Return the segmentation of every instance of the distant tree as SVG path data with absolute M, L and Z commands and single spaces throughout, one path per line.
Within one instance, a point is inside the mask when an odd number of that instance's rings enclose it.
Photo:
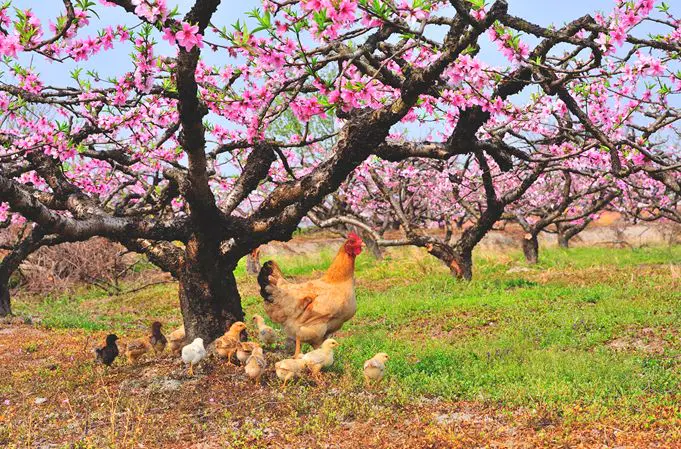
M 541 232 L 553 232 L 557 234 L 560 246 L 567 248 L 570 239 L 586 228 L 589 223 L 594 220 L 603 209 L 609 206 L 616 197 L 621 194 L 611 175 L 596 171 L 588 174 L 575 172 L 570 169 L 543 175 L 527 193 L 524 198 L 511 207 L 507 217 L 519 224 L 525 232 L 522 243 L 523 253 L 527 262 L 533 264 L 537 263 L 539 258 L 539 244 L 538 237 Z

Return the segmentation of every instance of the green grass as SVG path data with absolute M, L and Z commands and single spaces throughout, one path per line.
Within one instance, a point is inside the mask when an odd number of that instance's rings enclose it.
M 440 263 L 414 250 L 394 252 L 380 262 L 364 255 L 358 259 L 358 313 L 343 329 L 334 372 L 350 372 L 359 384 L 361 367 L 365 359 L 380 351 L 389 352 L 389 384 L 404 397 L 431 395 L 447 399 L 482 401 L 514 406 L 543 406 L 565 411 L 577 404 L 610 413 L 645 414 L 648 407 L 675 406 L 679 398 L 681 346 L 678 342 L 681 318 L 680 267 L 675 270 L 669 264 L 681 264 L 681 247 L 635 249 L 580 248 L 567 250 L 551 249 L 542 251 L 540 264 L 525 271 L 519 254 L 502 255 L 476 254 L 475 280 L 468 283 L 454 280 Z M 175 284 L 157 286 L 132 294 L 112 297 L 90 290 L 69 297 L 16 301 L 17 312 L 40 316 L 46 326 L 95 330 L 112 329 L 118 332 L 142 332 L 152 319 L 161 319 L 171 326 L 179 323 Z M 334 257 L 332 251 L 303 257 L 276 258 L 288 276 L 306 278 L 320 275 Z M 248 277 L 240 265 L 237 274 L 247 315 L 263 312 L 254 278 Z M 622 350 L 615 350 L 611 343 L 618 340 L 631 343 Z

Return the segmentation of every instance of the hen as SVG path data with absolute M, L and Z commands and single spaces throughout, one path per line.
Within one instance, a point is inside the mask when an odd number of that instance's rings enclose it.
M 296 341 L 294 358 L 299 355 L 301 342 L 306 342 L 317 348 L 334 332 L 340 329 L 344 323 L 353 317 L 356 311 L 355 284 L 354 279 L 355 259 L 362 251 L 363 241 L 355 234 L 351 232 L 322 278 L 301 283 L 293 283 L 286 280 L 277 264 L 273 261 L 266 262 L 258 275 L 258 282 L 261 288 L 265 311 L 272 321 L 281 324 L 288 335 Z

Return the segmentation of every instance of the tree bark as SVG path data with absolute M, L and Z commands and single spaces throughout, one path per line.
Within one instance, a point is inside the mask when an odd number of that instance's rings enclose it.
M 9 283 L 4 280 L 5 279 L 0 279 L 0 317 L 4 317 L 12 315 L 10 296 Z
M 53 244 L 60 243 L 60 239 L 46 239 L 42 228 L 36 226 L 28 235 L 15 246 L 15 248 L 0 261 L 0 316 L 4 316 L 11 315 L 11 300 L 9 288 L 9 282 L 12 275 L 19 267 L 22 262 L 33 252 L 39 248 L 44 244 Z
M 473 267 L 472 260 L 472 251 L 464 250 L 439 242 L 435 244 L 431 243 L 424 245 L 429 253 L 443 262 L 450 270 L 451 275 L 455 278 L 470 281 L 472 278 L 472 271 Z
M 562 233 L 558 233 L 557 240 L 558 238 L 558 243 L 559 247 L 566 249 L 569 248 L 569 243 L 570 237 Z
M 526 261 L 530 264 L 534 264 L 538 263 L 538 252 L 539 248 L 537 235 L 533 234 L 526 234 L 522 244 L 523 251 Z
M 234 267 L 229 266 L 220 258 L 217 245 L 204 246 L 194 238 L 189 241 L 185 253 L 185 261 L 179 275 L 179 298 L 187 337 L 189 342 L 198 337 L 204 338 L 204 346 L 224 334 L 227 326 L 234 322 L 243 320 L 244 316 L 236 281 L 233 271 Z
M 452 273 L 456 278 L 461 279 L 468 281 L 472 280 L 473 269 L 472 252 L 463 251 L 455 254 L 453 262 L 450 265 L 450 270 L 452 270 Z M 455 265 L 458 266 L 458 269 L 452 269 Z
M 364 241 L 368 250 L 376 260 L 383 260 L 383 251 L 376 241 L 372 238 L 364 236 Z

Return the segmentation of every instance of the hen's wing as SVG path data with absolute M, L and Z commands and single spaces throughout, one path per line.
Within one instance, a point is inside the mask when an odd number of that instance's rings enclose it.
M 265 300 L 264 304 L 266 312 L 274 322 L 281 323 L 291 319 L 296 319 L 306 311 L 315 300 L 319 294 L 319 290 L 316 282 L 291 283 L 284 278 L 277 264 L 272 261 L 268 261 L 263 266 L 258 276 L 258 282 L 261 288 L 261 295 Z

